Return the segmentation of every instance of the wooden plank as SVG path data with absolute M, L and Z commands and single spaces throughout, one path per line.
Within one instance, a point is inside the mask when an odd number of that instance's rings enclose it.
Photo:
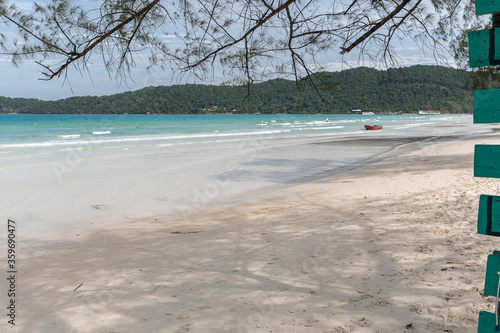
M 479 314 L 478 323 L 478 333 L 497 333 L 499 332 L 495 329 L 496 323 L 496 318 L 494 313 L 487 312 L 482 310 Z
M 486 270 L 484 290 L 484 295 L 495 296 L 496 298 L 498 286 L 499 280 L 499 276 L 498 272 L 500 271 L 500 256 L 497 254 L 492 254 L 488 256 Z
M 500 1 L 498 0 L 476 0 L 475 3 L 475 11 L 476 15 L 478 15 L 491 14 L 496 12 L 500 12 Z
M 500 196 L 480 195 L 477 224 L 477 230 L 478 234 L 488 235 L 495 236 L 500 236 Z
M 479 177 L 500 178 L 500 145 L 475 145 L 474 162 L 474 177 Z
M 500 123 L 500 89 L 485 89 L 483 90 L 475 90 L 473 97 L 473 123 Z
M 494 65 L 500 65 L 500 28 L 495 28 L 469 32 L 468 36 L 469 46 L 469 63 L 471 67 L 478 67 Z

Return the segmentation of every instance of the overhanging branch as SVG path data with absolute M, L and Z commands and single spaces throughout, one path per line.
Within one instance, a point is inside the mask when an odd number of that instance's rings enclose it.
M 397 6 L 395 10 L 378 22 L 369 30 L 350 45 L 347 48 L 341 47 L 342 51 L 341 50 L 340 54 L 345 54 L 349 52 L 354 48 L 365 40 L 369 37 L 387 22 L 390 20 L 404 8 L 407 4 L 411 2 L 411 0 L 406 0 Z
M 59 75 L 70 65 L 76 61 L 84 57 L 97 46 L 112 35 L 117 31 L 125 26 L 137 18 L 145 15 L 161 1 L 159 0 L 155 0 L 136 13 L 130 16 L 112 29 L 103 34 L 81 52 L 74 54 L 66 60 L 66 61 L 57 71 L 53 71 L 49 69 L 51 73 L 46 75 L 47 77 L 43 80 L 50 80 Z

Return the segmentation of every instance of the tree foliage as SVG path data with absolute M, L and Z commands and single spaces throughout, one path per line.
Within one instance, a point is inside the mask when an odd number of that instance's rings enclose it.
M 81 71 L 87 70 L 90 62 L 100 57 L 111 74 L 116 74 L 119 80 L 124 79 L 135 64 L 136 57 L 147 52 L 151 66 L 170 68 L 179 74 L 190 74 L 204 80 L 216 70 L 222 70 L 227 78 L 233 79 L 238 83 L 255 83 L 271 77 L 291 77 L 298 81 L 302 79 L 313 85 L 320 81 L 312 76 L 322 69 L 317 58 L 332 50 L 343 55 L 353 52 L 378 64 L 393 65 L 402 63 L 396 51 L 411 40 L 424 50 L 433 52 L 435 59 L 445 59 L 449 41 L 475 18 L 471 13 L 473 0 L 433 0 L 426 2 L 419 0 L 341 0 L 335 1 L 289 0 L 174 0 L 170 2 L 155 0 L 114 0 L 92 1 L 54 0 L 35 4 L 32 11 L 22 10 L 4 0 L 0 0 L 0 17 L 21 39 L 13 38 L 9 35 L 2 35 L 0 40 L 4 53 L 10 54 L 15 63 L 32 58 L 43 68 L 44 78 L 66 77 L 68 68 L 75 67 Z
M 309 85 L 299 89 L 293 80 L 277 79 L 255 84 L 250 99 L 244 99 L 247 89 L 243 86 L 177 85 L 169 86 L 149 87 L 136 91 L 101 97 L 74 97 L 57 101 L 43 101 L 31 99 L 22 99 L 0 98 L 0 112 L 35 113 L 68 113 L 77 114 L 130 113 L 189 114 L 212 113 L 344 113 L 354 108 L 360 108 L 366 111 L 388 112 L 393 111 L 415 112 L 423 109 L 438 110 L 451 113 L 472 112 L 472 92 L 464 89 L 464 72 L 438 66 L 415 66 L 384 71 L 363 67 L 332 73 L 317 73 L 319 79 L 335 84 L 337 88 L 323 92 L 323 100 Z

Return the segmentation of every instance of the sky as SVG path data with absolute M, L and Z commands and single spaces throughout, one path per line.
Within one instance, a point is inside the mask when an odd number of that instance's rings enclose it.
M 32 61 L 25 61 L 17 67 L 12 64 L 9 58 L 5 57 L 0 59 L 0 96 L 9 97 L 35 98 L 46 100 L 54 100 L 66 98 L 74 96 L 93 96 L 110 95 L 125 91 L 136 90 L 149 86 L 164 85 L 168 85 L 172 83 L 172 76 L 159 70 L 153 71 L 147 71 L 144 65 L 133 70 L 131 74 L 132 79 L 129 79 L 125 82 L 118 82 L 112 77 L 108 73 L 102 64 L 97 59 L 94 64 L 89 64 L 89 71 L 81 73 L 73 68 L 69 70 L 67 78 L 55 78 L 49 81 L 43 80 L 42 68 Z
M 230 81 L 232 77 L 223 77 L 216 73 L 210 80 L 198 81 L 189 76 L 180 78 L 167 71 L 163 71 L 158 68 L 147 70 L 148 62 L 147 57 L 135 57 L 137 66 L 131 72 L 130 78 L 123 82 L 117 81 L 114 76 L 109 75 L 100 59 L 96 56 L 90 59 L 88 66 L 88 72 L 80 72 L 73 68 L 68 71 L 67 79 L 63 78 L 55 78 L 50 81 L 41 80 L 43 76 L 41 67 L 30 60 L 26 60 L 17 67 L 13 65 L 9 56 L 0 55 L 0 96 L 9 97 L 35 98 L 46 100 L 54 100 L 68 98 L 74 96 L 95 96 L 110 95 L 126 91 L 136 90 L 150 86 L 166 85 L 190 83 L 219 84 L 225 81 Z M 373 66 L 372 62 L 359 61 L 356 49 L 342 58 L 337 47 L 316 58 L 326 71 L 336 71 L 361 66 Z M 401 63 L 405 66 L 410 66 L 418 64 L 433 65 L 437 63 L 432 54 L 425 54 L 412 43 L 403 41 L 396 49 L 397 54 L 401 57 Z M 31 1 L 22 0 L 15 4 L 29 8 Z M 4 29 L 3 25 L 0 29 Z
M 55 78 L 50 81 L 40 80 L 43 76 L 41 72 L 42 68 L 32 61 L 25 61 L 18 67 L 14 66 L 9 57 L 0 57 L 0 96 L 8 97 L 35 98 L 45 100 L 55 100 L 67 98 L 74 96 L 95 96 L 110 95 L 126 91 L 131 91 L 153 86 L 190 83 L 219 84 L 230 78 L 214 75 L 213 79 L 201 82 L 189 77 L 180 79 L 171 73 L 157 69 L 147 70 L 147 61 L 138 61 L 137 67 L 132 70 L 130 77 L 126 82 L 118 82 L 114 76 L 110 76 L 99 59 L 94 59 L 93 64 L 89 64 L 88 72 L 81 73 L 73 68 L 68 73 L 68 79 L 60 78 Z M 338 54 L 338 50 L 333 49 L 318 60 L 326 71 L 336 71 L 361 66 L 372 66 L 369 62 L 357 61 L 355 51 L 349 59 L 344 59 Z M 404 66 L 410 66 L 419 64 L 430 65 L 435 65 L 436 61 L 432 55 L 426 55 L 416 48 L 401 48 L 398 52 L 401 57 L 401 61 Z

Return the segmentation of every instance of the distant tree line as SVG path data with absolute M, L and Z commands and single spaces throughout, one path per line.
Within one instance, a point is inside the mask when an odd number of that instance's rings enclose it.
M 356 108 L 366 111 L 385 112 L 415 112 L 419 110 L 439 110 L 445 113 L 472 113 L 472 91 L 465 88 L 465 72 L 440 66 L 417 66 L 393 69 L 381 71 L 372 68 L 362 67 L 336 72 L 326 72 L 318 73 L 314 87 L 309 84 L 281 79 L 277 79 L 253 85 L 249 91 L 247 86 L 218 86 L 194 84 L 149 87 L 135 91 L 100 97 L 92 96 L 73 97 L 55 101 L 47 101 L 31 99 L 0 97 L 0 113 L 49 114 L 143 114 L 150 113 L 167 114 L 244 113 L 343 113 Z

